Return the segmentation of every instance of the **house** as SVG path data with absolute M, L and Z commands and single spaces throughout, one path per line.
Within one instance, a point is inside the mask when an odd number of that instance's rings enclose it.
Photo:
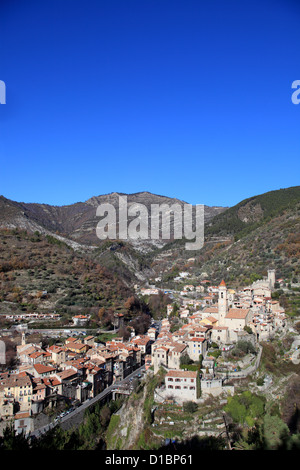
M 172 304 L 168 304 L 167 307 L 167 316 L 168 316 L 172 313 L 173 309 L 173 305 Z
M 77 315 L 72 318 L 72 319 L 75 326 L 83 326 L 89 321 L 90 317 L 89 315 Z
M 88 345 L 89 347 L 93 347 L 95 344 L 95 337 L 91 335 L 85 337 L 83 343 Z
M 62 395 L 71 399 L 77 398 L 77 386 L 82 380 L 76 370 L 70 368 L 60 372 L 57 372 L 54 376 L 50 378 L 49 384 L 52 388 L 52 390 Z
M 214 317 L 213 316 L 209 316 L 207 317 L 206 317 L 202 320 L 200 322 L 201 325 L 206 326 L 210 326 L 212 327 L 217 325 L 218 324 L 218 320 Z
M 29 374 L 25 373 L 18 374 L 8 374 L 0 380 L 0 408 L 4 407 L 4 411 L 8 402 L 12 403 L 18 407 L 20 411 L 29 411 L 31 408 L 31 403 L 33 391 L 33 386 L 31 378 Z M 1 410 L 0 412 L 1 416 L 3 413 Z M 11 409 L 10 405 L 7 409 Z
M 194 291 L 195 289 L 196 288 L 192 285 L 185 285 L 184 287 L 184 291 Z
M 152 345 L 152 364 L 154 367 L 154 374 L 158 371 L 161 366 L 163 366 L 167 368 L 178 369 L 180 368 L 180 360 L 184 353 L 187 349 L 187 345 L 172 341 L 160 341 L 162 342 L 157 342 Z
M 188 347 L 188 351 L 187 351 L 190 358 L 194 361 L 199 361 L 199 357 L 200 355 L 204 356 L 206 354 L 207 348 L 207 342 L 205 338 L 203 337 L 193 337 L 191 338 L 186 340 L 186 343 Z
M 157 389 L 155 392 L 155 397 L 156 401 L 163 401 L 169 398 L 173 398 L 177 403 L 182 403 L 186 401 L 192 401 L 197 402 L 199 393 L 197 379 L 197 371 L 170 370 L 165 377 L 165 385 L 164 389 Z
M 150 347 L 151 343 L 150 337 L 145 335 L 141 335 L 139 336 L 135 336 L 132 338 L 131 338 L 130 342 L 138 348 L 139 348 L 142 354 L 144 355 L 149 352 Z
M 34 363 L 34 356 L 31 356 L 35 353 L 42 353 L 42 348 L 37 345 L 29 344 L 25 344 L 23 345 L 17 346 L 17 356 L 19 360 L 22 364 L 30 364 Z
M 153 343 L 154 340 L 155 342 L 156 336 L 157 333 L 155 328 L 149 328 L 147 332 L 147 335 Z
M 150 354 L 148 355 L 146 355 L 145 358 L 145 370 L 147 370 L 151 367 L 152 359 Z
M 200 285 L 201 286 L 196 286 L 195 290 L 196 290 L 197 293 L 203 293 L 205 289 L 204 290 L 204 286 Z
M 44 380 L 39 377 L 38 378 L 34 378 L 32 379 L 33 385 L 33 396 L 32 398 L 34 402 L 38 401 L 39 402 L 43 401 L 46 397 L 48 393 L 48 390 L 47 385 Z
M 40 378 L 48 377 L 56 372 L 56 368 L 51 366 L 46 365 L 39 363 L 33 365 L 33 373 L 34 377 L 42 377 Z
M 46 364 L 50 362 L 52 355 L 51 357 L 51 353 L 41 350 L 37 351 L 36 351 L 31 354 L 28 355 L 28 363 L 31 364 L 38 364 L 36 363 Z
M 33 419 L 30 412 L 28 411 L 26 412 L 17 412 L 14 416 L 14 428 L 16 433 L 19 434 L 29 434 L 30 432 L 34 430 L 34 426 Z
M 226 344 L 229 340 L 229 330 L 227 326 L 213 326 L 212 330 L 211 331 L 211 341 L 218 343 L 221 343 Z
M 184 310 L 180 310 L 180 318 L 187 318 L 189 316 L 190 312 L 188 309 L 182 309 Z
M 225 392 L 229 393 L 233 393 L 234 391 L 234 387 L 223 387 L 223 380 L 222 378 L 210 377 L 206 377 L 201 380 L 201 392 L 202 396 L 208 395 L 217 396 Z
M 77 354 L 83 354 L 87 352 L 90 347 L 88 344 L 84 344 L 76 341 L 77 342 L 68 341 L 66 344 L 68 350 Z
M 65 362 L 66 358 L 66 354 L 64 348 L 59 347 L 59 346 L 54 345 L 47 348 L 47 353 L 48 351 L 51 355 L 51 361 L 56 364 L 59 365 L 64 362 Z
M 105 387 L 105 371 L 100 367 L 92 363 L 89 363 L 85 364 L 85 380 L 91 384 L 91 396 L 94 397 L 100 393 L 102 392 Z

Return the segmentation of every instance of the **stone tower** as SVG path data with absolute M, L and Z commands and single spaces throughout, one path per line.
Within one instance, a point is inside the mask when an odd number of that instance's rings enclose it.
M 276 279 L 275 276 L 275 269 L 268 269 L 268 275 L 267 279 L 269 282 L 271 290 L 272 289 L 274 289 Z
M 26 340 L 25 333 L 23 330 L 22 335 L 21 344 L 22 346 L 26 344 Z
M 226 321 L 224 321 L 228 311 L 228 307 L 227 288 L 225 283 L 223 279 L 219 287 L 218 310 L 218 314 L 219 318 L 218 323 L 219 326 L 224 326 L 225 322 Z

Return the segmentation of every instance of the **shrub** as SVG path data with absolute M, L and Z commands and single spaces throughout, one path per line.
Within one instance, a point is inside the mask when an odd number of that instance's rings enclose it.
M 195 413 L 193 412 L 197 411 L 198 407 L 196 403 L 192 401 L 188 401 L 183 403 L 183 407 L 184 411 L 190 413 Z

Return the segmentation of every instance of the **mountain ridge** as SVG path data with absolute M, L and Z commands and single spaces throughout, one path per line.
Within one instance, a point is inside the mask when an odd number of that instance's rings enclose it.
M 99 219 L 96 215 L 95 207 L 102 203 L 110 203 L 114 204 L 118 213 L 118 197 L 123 196 L 127 197 L 128 205 L 137 203 L 145 204 L 148 209 L 154 204 L 161 204 L 163 203 L 172 204 L 176 203 L 182 206 L 187 203 L 179 199 L 157 195 L 146 191 L 130 194 L 113 192 L 105 195 L 93 196 L 84 202 L 79 202 L 69 205 L 57 206 L 41 203 L 26 203 L 13 201 L 0 195 L 0 227 L 11 226 L 26 228 L 33 230 L 47 230 L 53 233 L 54 236 L 59 235 L 84 245 L 99 245 L 99 240 L 96 234 L 96 227 Z M 205 206 L 205 220 L 209 220 L 227 208 L 218 206 Z
M 0 244 L 0 261 L 3 265 L 3 275 L 11 265 L 11 274 L 17 273 L 16 282 L 20 274 L 24 277 L 22 272 L 37 267 L 42 277 L 46 271 L 52 272 L 56 260 L 54 256 L 50 264 L 46 255 L 52 246 L 61 246 L 61 256 L 71 260 L 78 256 L 82 262 L 107 269 L 113 279 L 118 279 L 128 287 L 133 288 L 135 284 L 142 285 L 156 284 L 156 279 L 162 279 L 157 283 L 158 288 L 177 290 L 181 284 L 177 284 L 175 280 L 180 272 L 186 271 L 193 283 L 199 283 L 199 279 L 209 279 L 213 283 L 219 282 L 223 279 L 233 287 L 238 284 L 246 285 L 251 276 L 262 276 L 268 268 L 275 269 L 277 276 L 292 282 L 300 281 L 300 187 L 292 187 L 271 192 L 249 198 L 228 209 L 222 208 L 221 212 L 206 221 L 205 242 L 202 249 L 194 251 L 185 251 L 185 240 L 170 240 L 165 244 L 154 244 L 149 248 L 143 241 L 97 240 L 91 237 L 91 232 L 95 232 L 97 220 L 94 206 L 82 203 L 71 205 L 67 211 L 57 208 L 35 204 L 28 206 L 0 197 L 0 235 L 7 244 Z M 31 250 L 37 247 L 43 247 L 44 255 L 31 254 Z M 297 297 L 291 307 L 290 312 L 298 312 Z M 50 289 L 53 282 L 59 288 L 54 275 L 49 274 Z M 66 269 L 66 260 L 61 266 L 62 274 Z M 35 265 L 31 266 L 31 255 L 35 257 Z M 72 220 L 65 221 L 66 215 L 72 216 Z M 117 198 L 119 193 L 111 193 L 111 197 Z M 82 233 L 75 239 L 76 230 Z M 73 250 L 64 249 L 62 244 L 66 245 Z M 74 299 L 67 297 L 67 301 L 71 303 Z M 74 271 L 78 276 L 78 270 L 74 266 Z M 146 199 L 150 196 L 143 193 Z M 23 267 L 18 271 L 19 264 Z M 10 229 L 6 235 L 5 229 Z M 60 227 L 58 222 L 64 223 Z M 67 281 L 72 284 L 71 278 Z M 54 232 L 59 227 L 60 231 Z

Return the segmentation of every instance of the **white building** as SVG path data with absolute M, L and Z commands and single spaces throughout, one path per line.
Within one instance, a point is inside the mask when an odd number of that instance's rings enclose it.
M 164 399 L 168 398 L 172 398 L 178 403 L 182 403 L 186 401 L 197 401 L 197 371 L 170 370 L 165 377 L 165 388 L 158 390 L 156 398 L 160 398 Z

